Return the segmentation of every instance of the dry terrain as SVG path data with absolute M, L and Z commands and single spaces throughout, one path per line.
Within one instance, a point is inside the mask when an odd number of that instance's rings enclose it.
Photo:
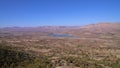
M 3 68 L 120 68 L 120 23 L 97 23 L 99 24 L 94 24 L 78 27 L 80 26 L 51 26 L 31 27 L 12 27 L 0 28 L 0 68 L 2 67 Z

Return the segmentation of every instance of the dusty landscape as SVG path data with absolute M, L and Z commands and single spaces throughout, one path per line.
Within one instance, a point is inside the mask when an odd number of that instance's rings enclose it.
M 31 27 L 12 27 L 0 28 L 0 68 L 120 68 L 120 23 L 100 23 L 96 24 L 92 24 L 84 26 L 49 26 Z

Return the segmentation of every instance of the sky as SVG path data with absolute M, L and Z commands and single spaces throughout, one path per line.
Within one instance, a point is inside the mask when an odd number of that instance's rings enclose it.
M 9 27 L 18 26 L 23 27 L 40 26 L 78 26 L 90 24 L 102 22 L 120 22 L 120 0 L 0 0 L 0 27 Z

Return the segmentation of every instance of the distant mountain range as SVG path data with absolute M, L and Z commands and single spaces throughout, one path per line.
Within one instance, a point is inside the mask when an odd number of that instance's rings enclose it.
M 117 34 L 115 33 L 120 34 L 120 23 L 98 23 L 96 24 L 92 24 L 84 26 L 47 26 L 33 27 L 8 27 L 2 28 L 0 29 L 0 33 L 18 33 L 16 32 L 20 33 L 24 33 L 27 34 L 32 33 L 36 34 L 36 33 L 41 35 L 41 34 L 45 35 L 43 34 L 58 33 L 71 34 L 79 36 L 85 36 L 94 37 L 95 35 L 95 37 L 99 35 L 100 34 L 107 34 L 105 33 L 113 34 Z

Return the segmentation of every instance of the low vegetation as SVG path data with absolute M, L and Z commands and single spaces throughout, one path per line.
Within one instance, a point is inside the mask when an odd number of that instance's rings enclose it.
M 9 29 L 7 30 L 0 30 L 0 68 L 120 68 L 120 34 L 119 30 L 118 25 L 111 30 L 107 29 L 104 31 L 103 29 L 99 29 L 100 27 L 100 25 L 99 24 L 99 28 L 96 28 L 96 31 L 93 30 L 93 25 L 91 25 L 86 27 L 79 29 L 81 28 L 75 29 L 68 29 L 67 27 L 66 31 L 64 27 L 64 29 L 61 29 L 65 31 L 57 30 L 46 30 L 49 32 L 39 31 L 23 31 L 15 31 L 15 29 L 12 33 Z M 59 34 L 59 31 L 61 35 L 62 34 L 66 33 L 67 34 L 71 34 L 75 37 L 55 37 L 47 36 L 52 33 Z M 100 30 L 101 32 L 97 31 Z M 107 26 L 108 28 L 110 27 L 108 26 Z M 45 31 L 47 28 L 46 26 L 46 28 Z

